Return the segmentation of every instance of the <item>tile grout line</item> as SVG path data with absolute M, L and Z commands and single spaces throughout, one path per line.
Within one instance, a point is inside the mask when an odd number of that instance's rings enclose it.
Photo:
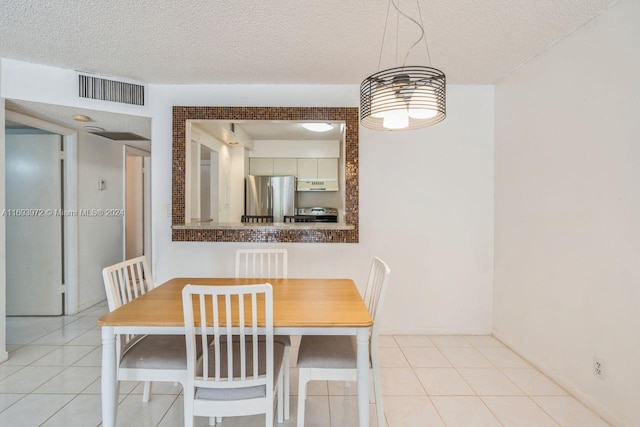
M 426 388 L 422 383 L 419 378 L 412 363 L 408 359 L 404 352 L 404 348 L 397 343 L 400 350 L 403 355 L 407 361 L 412 371 L 418 382 L 424 391 L 427 398 L 433 407 L 441 421 L 446 427 L 446 423 L 442 415 L 435 404 L 431 398 L 431 396 L 426 389 Z M 395 336 L 394 339 L 395 341 Z M 386 414 L 385 417 L 386 419 Z
M 503 427 L 504 427 L 504 424 L 497 414 L 492 411 L 491 409 L 482 398 L 483 397 L 476 392 L 477 397 L 484 406 Z M 470 345 L 471 343 L 472 348 L 482 355 L 500 374 L 504 376 L 497 366 L 473 345 L 470 341 L 463 337 Z M 473 388 L 459 371 L 457 367 L 455 367 L 456 371 L 461 377 L 465 382 L 467 382 L 470 387 L 475 391 Z M 518 386 L 514 384 L 518 390 L 522 391 Z M 511 381 L 505 376 L 510 383 Z
M 76 394 L 75 396 L 66 403 L 59 408 L 50 416 L 43 422 L 39 425 L 42 426 L 48 422 L 51 419 L 65 407 L 67 406 L 76 399 L 79 395 L 80 394 Z M 61 393 L 54 393 L 57 394 L 63 394 Z M 35 393 L 29 393 L 32 394 L 37 394 Z
M 500 425 L 505 425 L 488 406 L 483 398 L 502 398 L 525 397 L 553 421 L 561 425 L 548 411 L 534 400 L 534 397 L 558 397 L 575 399 L 575 397 L 558 385 L 550 378 L 533 366 L 500 366 L 487 358 L 481 350 L 487 348 L 494 348 L 491 346 L 475 345 L 464 336 L 459 336 L 471 345 L 471 347 L 453 346 L 447 348 L 470 348 L 480 353 L 482 357 L 488 360 L 490 366 L 483 368 L 473 368 L 457 367 L 452 364 L 450 358 L 445 355 L 441 347 L 436 344 L 432 348 L 436 348 L 451 365 L 451 367 L 462 380 L 474 393 L 473 397 L 478 397 L 484 406 L 493 415 Z M 82 356 L 68 366 L 43 366 L 35 365 L 37 362 L 50 355 L 57 350 L 72 347 L 67 343 L 84 335 L 88 332 L 100 328 L 84 329 L 82 333 L 76 337 L 62 344 L 34 344 L 34 342 L 58 331 L 64 329 L 66 325 L 60 327 L 52 330 L 45 335 L 32 341 L 28 344 L 24 344 L 12 351 L 16 351 L 20 348 L 36 346 L 48 346 L 55 347 L 51 351 L 44 354 L 26 365 L 4 365 L 16 368 L 18 369 L 2 379 L 2 381 L 22 371 L 26 368 L 32 367 L 43 368 L 47 367 L 54 368 L 61 368 L 62 370 L 51 377 L 28 393 L 14 393 L 20 395 L 19 399 L 0 411 L 2 413 L 22 401 L 28 396 L 33 395 L 67 395 L 71 399 L 65 403 L 54 411 L 41 425 L 47 423 L 57 414 L 74 401 L 96 382 L 93 381 L 78 393 L 34 393 L 38 388 L 43 386 L 59 375 L 72 368 L 78 367 L 73 365 L 101 347 L 102 346 L 93 344 L 89 345 L 79 344 L 83 346 L 94 347 L 86 355 Z M 512 394 L 506 395 L 499 395 L 489 394 L 480 396 L 460 372 L 461 369 L 494 369 L 506 378 L 507 382 L 516 387 L 514 388 L 524 394 L 521 396 Z M 562 395 L 546 394 L 532 396 L 505 374 L 506 369 L 528 370 L 532 370 L 557 386 L 566 394 Z M 406 351 L 412 346 L 406 347 L 401 347 L 395 336 L 391 336 L 393 342 L 400 351 L 411 370 L 415 378 L 417 379 L 427 398 L 432 405 L 441 421 L 445 424 L 442 415 L 432 400 L 434 396 L 430 395 L 424 384 L 420 380 L 416 372 L 417 367 L 412 364 L 406 356 Z M 156 425 L 160 425 L 167 417 L 172 408 L 177 404 L 181 395 L 179 392 L 172 401 Z M 329 425 L 334 425 L 331 415 L 332 414 L 331 395 L 329 385 L 327 382 L 327 394 L 329 414 Z M 134 390 L 141 384 L 137 382 L 126 395 L 122 400 L 134 394 Z M 82 319 L 95 316 L 95 313 L 87 316 L 80 316 L 70 324 Z M 442 395 L 449 397 L 471 397 L 462 395 Z M 389 420 L 385 412 L 384 419 L 388 426 Z M 508 346 L 504 346 L 504 348 L 516 354 Z M 440 369 L 442 368 L 433 367 L 429 369 Z M 585 407 L 580 401 L 576 401 L 582 406 Z M 12 394 L 9 389 L 6 394 Z M 349 396 L 345 394 L 335 396 Z M 101 377 L 96 380 L 101 382 Z M 594 415 L 601 419 L 597 414 Z M 588 408 L 589 412 L 593 412 Z
M 182 394 L 178 393 L 172 403 L 168 406 L 167 410 L 160 419 L 156 425 L 156 427 L 160 426 L 160 425 L 165 418 L 166 418 L 168 414 L 176 403 L 178 399 L 181 395 Z M 183 415 L 185 409 L 183 407 Z M 183 421 L 184 419 L 184 414 L 183 416 Z
M 29 396 L 40 394 L 48 394 L 59 395 L 65 393 L 35 393 L 36 390 L 46 384 L 54 378 L 73 366 L 73 364 L 66 366 L 62 366 L 62 370 L 36 387 L 32 390 L 25 394 L 18 400 L 2 410 L 0 413 L 4 412 Z M 56 368 L 60 366 L 44 366 L 34 365 L 34 363 L 49 355 L 55 351 L 68 345 L 68 343 L 77 337 L 60 344 L 49 345 L 55 348 L 26 365 L 17 365 L 21 368 L 1 380 L 4 380 L 28 367 L 52 367 Z M 44 334 L 13 350 L 12 352 L 14 352 L 21 348 L 29 346 L 49 346 L 46 344 L 35 344 L 35 342 L 51 334 L 64 329 L 69 324 L 73 323 L 80 319 L 76 319 L 73 321 L 68 323 L 64 323 L 64 318 L 62 325 L 58 328 L 53 329 Z M 45 423 L 61 410 L 78 397 L 81 393 L 75 393 L 74 397 L 55 411 L 52 415 L 45 420 L 41 425 Z M 90 330 L 88 330 L 79 335 L 79 337 L 83 335 Z M 74 363 L 86 356 L 86 355 L 77 359 Z M 83 389 L 84 392 L 91 384 Z M 7 366 L 17 366 L 15 365 L 4 365 Z M 82 318 L 86 316 L 78 316 Z
M 532 369 L 538 371 L 530 365 L 527 367 L 499 367 L 494 363 L 489 360 L 490 363 L 510 382 L 518 389 L 523 392 L 524 396 L 530 401 L 537 407 L 541 409 L 544 414 L 548 415 L 550 419 L 557 423 L 559 425 L 561 425 L 560 421 L 559 421 L 550 414 L 532 398 L 532 396 L 519 386 L 506 375 L 503 371 L 503 369 Z M 487 397 L 518 397 L 520 396 L 488 395 L 484 395 Z M 486 403 L 482 398 L 484 396 L 478 396 L 489 410 L 493 413 Z M 504 347 L 509 350 L 515 354 L 519 357 L 514 351 L 503 343 Z M 493 415 L 500 421 L 496 414 Z M 549 379 L 545 374 L 545 378 Z M 487 348 L 485 347 L 477 347 L 480 348 Z
M 561 426 L 561 422 L 558 420 L 536 401 L 530 394 L 523 390 L 522 390 L 529 399 L 534 405 L 542 410 L 542 412 L 549 416 L 549 418 Z M 545 375 L 543 374 L 534 367 L 530 366 L 529 368 L 524 367 L 522 368 L 514 368 L 517 369 L 531 369 L 543 375 L 547 379 L 557 386 L 557 384 Z M 535 397 L 539 396 L 548 397 L 553 397 L 557 395 L 535 395 Z M 502 370 L 503 369 L 514 369 L 512 368 L 498 368 L 502 374 L 506 376 Z M 565 391 L 561 388 L 566 393 L 566 396 L 572 396 Z

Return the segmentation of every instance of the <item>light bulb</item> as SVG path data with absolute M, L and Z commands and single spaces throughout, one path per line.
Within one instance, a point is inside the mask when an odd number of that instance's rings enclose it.
M 427 86 L 416 87 L 408 106 L 408 116 L 415 119 L 430 119 L 437 116 L 438 112 L 436 105 L 437 105 L 437 97 L 435 87 Z
M 400 110 L 393 110 L 385 112 L 385 116 L 383 118 L 383 127 L 390 129 L 402 129 L 408 127 L 409 123 L 409 117 L 408 113 L 406 109 Z

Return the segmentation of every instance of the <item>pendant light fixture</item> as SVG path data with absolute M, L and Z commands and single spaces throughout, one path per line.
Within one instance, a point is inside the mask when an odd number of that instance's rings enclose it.
M 387 24 L 389 17 L 391 4 L 396 9 L 399 21 L 400 15 L 411 21 L 420 28 L 421 36 L 407 51 L 402 66 L 377 72 L 368 77 L 362 82 L 360 92 L 360 121 L 363 126 L 376 130 L 410 130 L 430 126 L 444 120 L 446 113 L 446 78 L 444 72 L 429 66 L 407 66 L 406 62 L 411 50 L 424 39 L 429 65 L 431 64 L 430 55 L 423 27 L 419 0 L 415 0 L 421 23 L 402 12 L 394 0 L 389 1 L 378 66 L 379 70 L 384 46 Z

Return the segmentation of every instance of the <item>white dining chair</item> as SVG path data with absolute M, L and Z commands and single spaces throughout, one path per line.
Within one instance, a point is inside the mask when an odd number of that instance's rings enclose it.
M 235 278 L 288 278 L 288 251 L 285 249 L 238 249 L 236 252 L 236 263 Z M 290 361 L 291 339 L 289 336 L 281 335 L 276 335 L 275 340 L 285 345 L 284 362 L 285 369 L 284 378 L 284 416 L 287 421 L 290 417 Z
M 274 414 L 274 392 L 277 388 L 278 422 L 283 422 L 283 363 L 284 345 L 274 341 L 273 328 L 273 291 L 270 283 L 251 285 L 227 286 L 185 285 L 182 294 L 187 355 L 186 359 L 188 373 L 184 393 L 185 397 L 184 416 L 185 427 L 193 427 L 193 416 L 218 417 L 241 416 L 265 413 L 266 426 L 273 426 Z M 199 358 L 196 350 L 199 346 L 207 350 Z M 194 314 L 194 303 L 197 308 Z
M 186 349 L 184 335 L 118 335 L 116 344 L 117 376 L 118 380 L 144 381 L 143 403 L 149 401 L 151 390 L 151 381 L 179 382 L 184 386 L 186 375 Z M 108 302 L 109 310 L 112 311 L 143 295 L 154 288 L 154 282 L 145 255 L 104 268 L 102 273 Z
M 355 344 L 352 336 L 328 336 L 303 336 L 300 343 L 297 362 L 299 376 L 297 426 L 304 427 L 305 403 L 307 395 L 307 383 L 312 380 L 335 381 L 357 381 L 357 361 Z M 387 264 L 376 256 L 372 263 L 364 298 L 365 303 L 373 320 L 373 325 L 370 331 L 370 367 L 372 371 L 378 426 L 385 426 L 381 386 L 380 369 L 378 359 L 378 346 L 379 324 L 378 319 L 382 309 L 390 274 L 390 270 Z
M 237 249 L 236 255 L 235 278 L 288 278 L 287 266 L 288 260 L 288 253 L 286 249 Z

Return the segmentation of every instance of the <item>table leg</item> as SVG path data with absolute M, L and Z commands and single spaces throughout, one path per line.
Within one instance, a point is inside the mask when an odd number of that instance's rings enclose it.
M 358 395 L 359 421 L 359 427 L 369 427 L 369 362 L 369 328 L 359 328 L 357 332 L 357 373 Z
M 118 394 L 116 372 L 116 341 L 113 327 L 102 326 L 102 363 L 101 382 L 102 404 L 102 427 L 115 427 Z

